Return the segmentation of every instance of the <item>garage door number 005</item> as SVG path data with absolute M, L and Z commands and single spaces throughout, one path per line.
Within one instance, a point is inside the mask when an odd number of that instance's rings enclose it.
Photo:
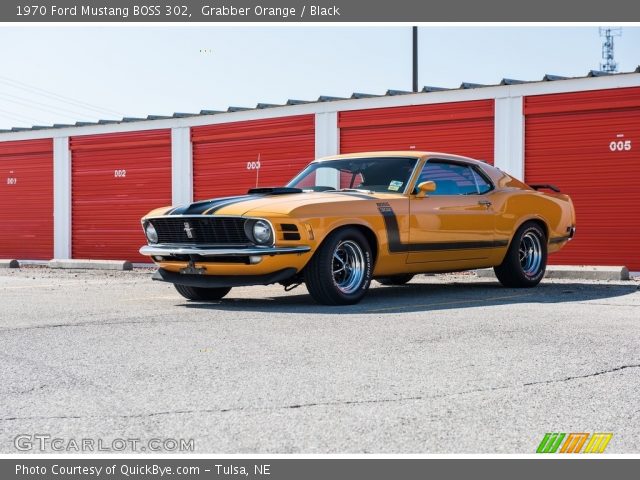
M 616 141 L 611 141 L 609 145 L 609 147 L 612 152 L 621 151 L 629 151 L 632 149 L 632 145 L 631 140 L 620 140 Z
M 117 169 L 115 170 L 114 171 L 114 177 L 118 178 L 122 178 L 126 177 L 126 173 L 127 173 L 125 169 Z

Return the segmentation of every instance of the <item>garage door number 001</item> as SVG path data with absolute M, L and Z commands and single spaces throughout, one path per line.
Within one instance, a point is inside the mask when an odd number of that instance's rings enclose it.
M 127 173 L 125 169 L 117 169 L 115 170 L 114 171 L 114 177 L 117 178 L 122 178 L 126 177 L 126 173 Z
M 620 140 L 616 141 L 611 141 L 609 145 L 609 147 L 612 152 L 621 151 L 629 151 L 632 149 L 632 145 L 631 140 Z

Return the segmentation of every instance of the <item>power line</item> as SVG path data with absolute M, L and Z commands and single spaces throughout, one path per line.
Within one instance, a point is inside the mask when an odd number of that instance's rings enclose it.
M 10 116 L 15 120 L 16 120 L 27 123 L 31 122 L 40 123 L 45 123 L 47 122 L 42 122 L 34 117 L 32 117 L 18 113 L 6 110 L 0 109 L 0 112 L 2 112 Z M 6 116 L 5 114 L 5 118 L 9 118 Z
M 38 122 L 42 121 L 38 119 L 38 118 L 27 115 L 20 113 L 8 110 L 0 109 L 0 111 L 14 116 L 23 118 L 30 121 Z
M 68 111 L 68 110 L 48 105 L 40 104 L 45 106 L 38 107 L 26 102 L 10 98 L 5 98 L 5 100 L 19 105 L 25 106 L 32 109 L 44 111 L 48 113 L 56 115 L 61 116 L 75 120 L 79 120 L 77 112 L 70 112 L 74 114 L 72 115 L 66 114 L 61 112 L 61 110 Z M 11 97 L 10 95 L 0 94 L 0 97 Z M 80 115 L 83 117 L 85 115 Z
M 98 113 L 119 116 L 124 116 L 123 113 L 79 100 L 38 87 L 32 86 L 24 83 L 4 76 L 0 76 L 0 83 L 27 91 L 35 92 L 40 95 L 61 101 L 62 100 L 68 103 L 74 104 L 75 106 L 94 111 Z
M 53 104 L 41 102 L 20 96 L 7 93 L 3 92 L 0 92 L 0 96 L 3 96 L 8 99 L 20 100 L 23 104 L 27 104 L 32 105 L 34 109 L 41 109 L 42 106 L 45 109 L 53 109 L 53 113 L 58 113 L 58 111 L 64 111 L 72 114 L 76 116 L 92 118 L 97 118 L 96 114 L 83 112 L 76 110 L 71 109 L 58 106 Z
M 19 113 L 11 112 L 7 110 L 0 110 L 0 117 L 4 118 L 21 123 L 25 123 L 31 126 L 33 125 L 47 123 L 41 121 L 34 118 L 28 117 L 24 115 L 20 115 Z

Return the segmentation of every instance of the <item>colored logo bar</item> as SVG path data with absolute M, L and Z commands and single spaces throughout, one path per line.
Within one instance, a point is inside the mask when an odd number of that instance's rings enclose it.
M 535 453 L 582 453 L 603 453 L 611 440 L 613 433 L 604 433 L 600 432 L 591 434 L 587 433 L 564 433 L 557 432 L 553 433 L 546 433 Z

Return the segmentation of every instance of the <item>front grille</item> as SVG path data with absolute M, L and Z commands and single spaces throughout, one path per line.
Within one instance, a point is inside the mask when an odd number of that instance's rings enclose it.
M 223 245 L 227 246 L 232 245 L 244 246 L 252 244 L 245 233 L 244 226 L 245 220 L 241 218 L 223 217 L 168 217 L 151 219 L 150 221 L 158 233 L 158 244 L 184 244 Z

